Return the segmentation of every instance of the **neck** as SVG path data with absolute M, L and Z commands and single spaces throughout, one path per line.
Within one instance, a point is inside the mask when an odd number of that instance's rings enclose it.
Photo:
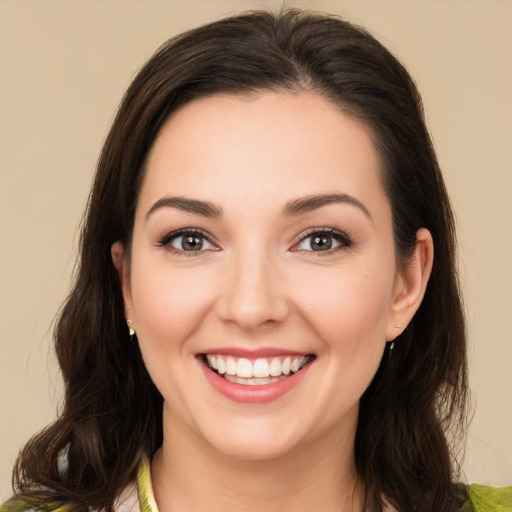
M 216 450 L 184 426 L 174 424 L 167 430 L 164 418 L 164 432 L 174 434 L 164 436 L 164 445 L 155 455 L 152 464 L 152 474 L 155 496 L 160 512 L 214 512 L 235 509 L 239 512 L 296 510 L 300 511 L 321 510 L 325 512 L 363 512 L 365 489 L 355 471 L 353 456 L 354 431 L 348 435 L 332 430 L 311 443 L 298 447 L 292 452 L 270 459 L 247 460 L 234 458 Z

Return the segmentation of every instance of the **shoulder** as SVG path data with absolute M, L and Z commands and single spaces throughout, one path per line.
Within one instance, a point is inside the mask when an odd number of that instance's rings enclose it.
M 467 497 L 466 501 L 459 512 L 512 512 L 512 486 L 502 487 L 494 487 L 475 483 L 466 486 Z

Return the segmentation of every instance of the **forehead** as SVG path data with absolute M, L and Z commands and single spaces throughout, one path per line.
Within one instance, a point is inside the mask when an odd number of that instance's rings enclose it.
M 164 126 L 156 140 L 151 151 L 141 192 L 141 202 L 155 200 L 167 194 L 189 196 L 192 192 L 198 199 L 227 201 L 238 195 L 245 195 L 246 203 L 263 206 L 265 197 L 287 199 L 316 193 L 339 192 L 364 197 L 370 193 L 386 200 L 380 181 L 379 161 L 366 125 L 343 113 L 336 105 L 314 93 L 264 92 L 258 95 L 246 96 L 218 95 L 193 101 L 174 113 Z

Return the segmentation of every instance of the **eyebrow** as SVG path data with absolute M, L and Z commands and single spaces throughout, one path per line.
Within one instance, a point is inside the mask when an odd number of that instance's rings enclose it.
M 287 203 L 283 209 L 284 216 L 294 216 L 313 211 L 327 205 L 339 203 L 349 204 L 358 207 L 369 219 L 373 219 L 367 207 L 357 199 L 347 194 L 337 193 L 313 195 L 291 201 Z
M 222 216 L 223 212 L 222 208 L 210 202 L 197 200 L 184 197 L 163 197 L 154 203 L 146 214 L 146 221 L 149 217 L 149 216 L 157 210 L 163 208 L 173 208 L 207 217 L 217 218 Z
M 368 218 L 372 219 L 371 214 L 364 204 L 352 196 L 340 193 L 332 193 L 328 194 L 312 195 L 290 201 L 282 208 L 282 213 L 286 216 L 295 216 L 313 211 L 327 205 L 339 203 L 349 204 L 355 206 L 361 210 Z M 163 208 L 173 208 L 211 218 L 218 218 L 223 215 L 223 211 L 221 207 L 207 201 L 203 201 L 184 197 L 163 197 L 155 202 L 146 214 L 146 220 L 157 210 Z

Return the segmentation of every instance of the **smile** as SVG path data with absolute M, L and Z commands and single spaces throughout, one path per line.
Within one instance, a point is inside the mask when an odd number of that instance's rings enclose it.
M 267 358 L 262 358 L 252 359 L 241 357 L 236 357 L 218 354 L 204 354 L 203 359 L 208 368 L 230 382 L 250 386 L 260 386 L 274 383 L 287 378 L 301 370 L 315 356 L 279 356 Z

